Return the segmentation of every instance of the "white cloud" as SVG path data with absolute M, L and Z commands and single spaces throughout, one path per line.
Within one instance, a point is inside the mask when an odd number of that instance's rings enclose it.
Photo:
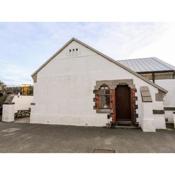
M 134 58 L 147 57 L 154 56 L 159 58 L 171 64 L 175 65 L 175 23 L 170 23 L 172 24 L 167 24 L 168 28 L 167 26 L 166 31 L 155 40 L 153 41 L 149 44 L 142 48 L 137 49 L 137 50 L 130 55 L 130 58 Z
M 129 57 L 132 53 L 150 44 L 160 37 L 165 30 L 166 30 L 167 26 L 165 23 L 134 23 L 128 22 L 130 23 L 103 23 L 106 25 L 102 25 L 98 23 L 95 25 L 98 25 L 98 29 L 97 31 L 97 27 L 93 29 L 96 31 L 96 35 L 94 35 L 94 38 L 90 38 L 86 37 L 85 41 L 99 50 L 115 59 L 125 59 Z
M 24 83 L 27 83 L 32 84 L 32 78 L 30 77 L 31 71 L 32 70 L 27 70 L 26 68 L 18 66 L 13 64 L 9 64 L 9 63 L 3 60 L 0 60 L 1 69 L 0 70 L 0 80 L 4 82 L 6 83 L 4 84 L 11 85 L 20 85 Z

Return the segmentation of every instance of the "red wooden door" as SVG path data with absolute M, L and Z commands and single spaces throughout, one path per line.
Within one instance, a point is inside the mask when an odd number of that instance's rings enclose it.
M 126 85 L 118 85 L 116 89 L 116 94 L 115 92 L 116 96 L 115 95 L 116 99 L 116 120 L 119 121 L 131 121 L 131 107 L 130 92 L 130 88 Z

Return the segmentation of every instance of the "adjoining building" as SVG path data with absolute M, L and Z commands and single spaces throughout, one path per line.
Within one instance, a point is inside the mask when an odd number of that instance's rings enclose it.
M 103 126 L 128 125 L 128 124 L 141 127 L 143 131 L 149 131 L 153 132 L 157 129 L 166 129 L 164 109 L 165 105 L 163 100 L 168 92 L 166 89 L 141 75 L 131 68 L 130 68 L 119 61 L 116 61 L 79 40 L 74 38 L 72 38 L 58 51 L 36 71 L 32 75 L 34 83 L 34 99 L 32 105 L 30 123 L 57 124 L 68 125 L 91 126 Z
M 31 104 L 33 100 L 33 86 L 28 84 L 24 84 L 20 86 L 9 86 L 5 88 L 5 92 L 3 96 L 4 97 L 0 97 L 0 101 L 3 101 L 0 104 L 0 105 L 2 104 L 2 121 L 7 122 L 16 122 L 24 118 L 28 119 L 23 121 L 29 121 L 30 111 Z M 1 117 L 0 120 L 1 122 Z
M 165 113 L 166 122 L 169 123 L 174 123 L 173 118 L 175 110 L 175 66 L 173 66 L 155 57 L 151 57 L 149 58 L 139 58 L 135 59 L 119 60 L 119 62 L 128 67 L 134 71 L 145 77 L 147 79 L 164 88 L 168 91 L 168 92 L 164 98 L 164 111 L 161 112 Z

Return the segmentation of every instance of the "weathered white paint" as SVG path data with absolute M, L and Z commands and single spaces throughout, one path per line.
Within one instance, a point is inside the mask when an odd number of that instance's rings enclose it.
M 164 100 L 164 106 L 167 107 L 175 107 L 175 79 L 167 79 L 163 80 L 156 80 L 156 82 L 155 83 L 159 85 L 167 90 L 168 90 L 168 92 L 165 97 Z M 168 123 L 172 123 L 174 122 L 173 117 L 173 112 L 175 112 L 175 111 L 165 111 L 165 118 L 168 119 Z
M 12 101 L 12 104 L 4 104 L 3 106 L 3 110 L 2 121 L 9 122 L 15 121 L 14 120 L 14 114 L 19 110 L 27 110 L 31 107 L 31 103 L 33 100 L 33 96 L 19 96 L 19 98 L 16 94 L 16 97 L 15 95 Z
M 152 109 L 157 108 L 163 102 L 155 102 L 155 95 L 158 91 L 158 89 L 154 87 L 130 73 L 122 68 L 107 60 L 101 56 L 86 48 L 78 43 L 74 41 L 69 45 L 37 74 L 37 83 L 34 83 L 34 100 L 35 106 L 32 106 L 31 117 L 31 123 L 56 124 L 74 125 L 91 126 L 105 126 L 108 121 L 107 114 L 101 114 L 97 113 L 93 108 L 94 104 L 93 100 L 94 96 L 93 92 L 96 81 L 103 80 L 131 79 L 132 78 L 137 89 L 138 102 L 138 110 L 137 110 L 139 117 L 137 120 L 142 128 L 144 125 L 143 121 L 147 119 L 151 122 L 153 126 L 148 125 L 146 131 L 155 131 L 156 128 L 154 124 L 154 117 L 152 114 Z M 150 90 L 153 101 L 151 104 L 146 107 L 146 110 L 143 109 L 140 92 L 140 86 L 148 86 Z M 78 48 L 79 51 L 72 54 L 69 53 L 69 49 L 73 49 Z M 165 121 L 160 120 L 161 123 Z
M 145 102 L 143 103 L 142 104 L 143 115 L 141 117 L 141 127 L 144 132 L 155 132 L 156 129 L 154 123 L 154 116 L 152 111 L 154 107 L 153 107 L 152 103 Z
M 162 115 L 158 114 L 160 115 L 156 114 L 154 118 L 154 124 L 156 129 L 166 129 L 165 116 L 163 113 Z
M 165 118 L 167 119 L 167 123 L 173 123 L 174 122 L 173 119 L 173 111 L 166 111 L 165 109 Z
M 17 112 L 17 110 L 28 110 L 31 106 L 31 104 L 33 100 L 33 96 L 24 96 L 20 95 L 19 97 L 16 95 L 15 95 L 12 101 L 14 104 L 14 112 Z
M 164 100 L 164 106 L 167 107 L 175 107 L 175 79 L 166 79 L 164 80 L 156 80 L 155 83 L 166 89 L 168 92 L 165 97 Z
M 4 104 L 3 106 L 2 117 L 2 121 L 7 122 L 13 122 L 14 120 L 14 104 Z

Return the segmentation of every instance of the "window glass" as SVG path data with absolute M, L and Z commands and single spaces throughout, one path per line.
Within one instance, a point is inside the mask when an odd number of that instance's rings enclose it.
M 108 86 L 104 85 L 102 85 L 99 90 L 99 95 L 100 99 L 99 100 L 100 104 L 100 108 L 103 109 L 111 108 L 110 107 L 110 90 Z

